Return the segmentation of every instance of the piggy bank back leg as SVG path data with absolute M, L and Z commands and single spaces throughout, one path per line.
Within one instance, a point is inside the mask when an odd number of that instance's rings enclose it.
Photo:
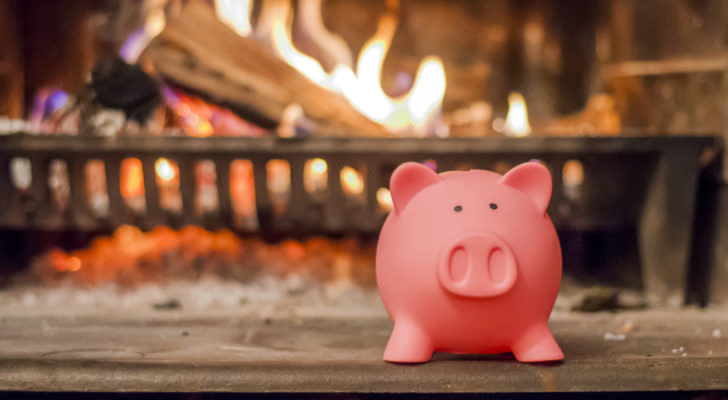
M 540 362 L 561 360 L 564 356 L 560 348 L 553 337 L 546 322 L 542 322 L 532 326 L 521 335 L 512 346 L 511 350 L 518 361 L 525 362 Z
M 407 321 L 395 321 L 394 328 L 384 353 L 384 360 L 397 363 L 417 363 L 429 361 L 432 358 L 433 348 L 431 340 L 427 334 L 415 323 Z

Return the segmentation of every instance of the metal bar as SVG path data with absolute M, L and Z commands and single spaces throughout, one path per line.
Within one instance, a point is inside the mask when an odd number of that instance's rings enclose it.
M 308 200 L 304 186 L 304 169 L 305 159 L 298 157 L 289 159 L 291 175 L 291 184 L 287 211 L 288 211 L 287 217 L 293 227 L 300 227 L 304 222 L 306 218 L 306 214 L 309 208 Z
M 360 138 L 320 137 L 301 139 L 292 139 L 268 137 L 258 138 L 226 138 L 222 137 L 204 138 L 151 136 L 147 137 L 81 137 L 54 135 L 37 136 L 25 135 L 0 135 L 0 148 L 9 153 L 28 152 L 54 152 L 94 154 L 104 158 L 121 152 L 129 154 L 171 154 L 198 156 L 202 154 L 236 157 L 246 153 L 250 157 L 270 157 L 274 153 L 276 157 L 287 158 L 294 155 L 343 156 L 354 154 L 380 156 L 384 154 L 400 157 L 413 154 L 430 154 L 435 155 L 447 153 L 480 155 L 485 154 L 519 154 L 523 156 L 547 153 L 573 154 L 622 152 L 627 153 L 659 152 L 674 147 L 705 147 L 717 145 L 718 141 L 714 136 L 635 136 L 553 137 L 536 135 L 524 138 L 505 138 L 493 137 L 471 138 L 429 138 L 425 140 L 417 138 Z
M 52 227 L 53 225 L 49 219 L 55 210 L 52 206 L 52 200 L 50 196 L 49 179 L 49 159 L 45 156 L 38 154 L 34 154 L 30 156 L 31 168 L 31 184 L 30 188 L 31 196 L 31 202 L 30 207 L 25 211 L 36 226 L 47 227 Z
M 80 228 L 89 228 L 93 226 L 93 221 L 90 217 L 88 201 L 86 194 L 86 182 L 85 171 L 86 159 L 76 157 L 72 157 L 68 162 L 68 171 L 70 191 L 70 201 L 69 208 L 70 218 L 73 224 Z
M 146 217 L 144 220 L 147 226 L 153 226 L 165 220 L 160 204 L 159 190 L 156 178 L 155 168 L 156 156 L 145 156 L 141 158 L 145 193 L 146 213 Z
M 127 212 L 121 192 L 121 164 L 122 158 L 117 156 L 112 156 L 104 158 L 104 169 L 106 181 L 106 189 L 109 202 L 109 213 L 108 218 L 111 225 L 115 226 L 126 222 L 126 216 Z
M 227 225 L 231 224 L 233 213 L 231 204 L 230 181 L 230 170 L 232 160 L 227 158 L 217 159 L 215 166 L 216 183 L 218 199 L 218 214 L 221 225 Z
M 196 160 L 188 157 L 183 157 L 176 161 L 179 163 L 180 192 L 182 199 L 182 223 L 198 224 L 201 221 L 196 210 L 196 191 L 197 182 L 195 170 L 196 164 Z
M 270 200 L 270 196 L 267 181 L 267 171 L 266 164 L 268 160 L 267 158 L 254 158 L 250 160 L 253 165 L 255 196 L 255 200 L 259 226 L 261 230 L 264 230 L 272 228 L 273 220 L 273 208 Z
M 327 159 L 328 167 L 328 194 L 325 219 L 326 227 L 331 230 L 339 230 L 345 227 L 347 217 L 344 212 L 345 195 L 341 185 L 340 172 L 344 165 L 341 159 L 336 157 Z
M 0 155 L 0 225 L 7 224 L 8 220 L 7 218 L 10 212 L 12 201 L 11 197 L 16 195 L 16 190 L 12 186 L 10 167 L 10 157 L 5 155 Z

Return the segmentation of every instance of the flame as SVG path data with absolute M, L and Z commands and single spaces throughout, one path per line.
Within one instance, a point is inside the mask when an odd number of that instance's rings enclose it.
M 381 85 L 381 77 L 382 67 L 397 26 L 398 1 L 388 0 L 389 12 L 380 19 L 376 33 L 363 47 L 359 55 L 356 67 L 356 74 L 343 60 L 328 74 L 318 61 L 298 50 L 293 44 L 290 30 L 291 10 L 290 2 L 285 0 L 270 0 L 265 2 L 258 27 L 262 36 L 269 37 L 277 54 L 285 61 L 315 83 L 344 96 L 357 110 L 370 119 L 381 124 L 393 132 L 411 132 L 421 135 L 426 133 L 427 124 L 438 114 L 446 88 L 446 81 L 444 67 L 441 60 L 434 56 L 426 57 L 419 66 L 413 86 L 407 94 L 397 98 L 391 98 L 384 91 Z M 320 17 L 307 23 L 320 31 L 325 31 Z M 308 10 L 306 15 L 314 15 Z
M 175 163 L 165 158 L 159 158 L 155 163 L 155 170 L 158 178 L 163 182 L 171 182 L 178 174 L 178 169 Z
M 358 195 L 364 192 L 364 183 L 363 179 L 361 175 L 358 171 L 353 168 L 349 166 L 346 166 L 341 169 L 340 176 L 342 187 L 345 193 L 353 195 Z
M 144 194 L 144 186 L 142 164 L 140 160 L 136 158 L 127 158 L 122 161 L 121 166 L 120 180 L 121 182 L 121 193 L 124 198 L 128 199 L 145 195 Z
M 327 165 L 326 161 L 320 158 L 317 158 L 312 161 L 311 166 L 312 171 L 316 174 L 320 174 L 319 175 L 328 173 L 327 172 Z
M 514 92 L 508 95 L 509 107 L 505 123 L 505 133 L 509 136 L 521 137 L 530 135 L 531 131 L 526 103 L 523 97 L 520 93 Z
M 292 42 L 291 29 L 289 21 L 291 20 L 291 6 L 289 1 L 270 1 L 265 4 L 270 4 L 269 12 L 271 36 L 271 40 L 275 51 L 281 58 L 296 69 L 310 80 L 319 85 L 326 88 L 331 89 L 330 80 L 329 76 L 319 62 L 313 58 L 304 54 L 297 49 Z
M 381 208 L 386 211 L 389 212 L 393 210 L 393 203 L 390 191 L 386 188 L 381 188 L 377 189 L 376 196 L 377 200 Z
M 250 20 L 250 16 L 253 5 L 253 0 L 215 0 L 215 8 L 219 19 L 231 28 L 237 33 L 242 36 L 246 36 L 250 34 L 252 30 Z
M 163 2 L 158 2 L 154 8 L 154 6 L 148 10 L 144 26 L 134 32 L 127 38 L 120 51 L 120 55 L 127 63 L 135 63 L 143 51 L 147 46 L 166 26 L 166 17 Z
M 308 193 L 314 193 L 326 189 L 328 177 L 328 166 L 325 160 L 320 158 L 316 158 L 307 161 L 304 166 L 304 187 Z

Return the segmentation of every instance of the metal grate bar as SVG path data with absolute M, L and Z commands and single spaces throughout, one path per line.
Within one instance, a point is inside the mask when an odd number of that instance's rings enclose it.
M 155 167 L 156 157 L 152 156 L 141 157 L 143 175 L 146 209 L 146 217 L 143 221 L 147 227 L 153 226 L 162 223 L 165 219 L 160 205 L 159 190 L 156 178 Z
M 180 185 L 180 191 L 182 198 L 182 219 L 183 223 L 196 224 L 200 224 L 200 219 L 196 210 L 196 186 L 197 181 L 195 171 L 196 163 L 194 159 L 189 157 L 183 157 L 176 161 L 179 163 Z
M 231 202 L 230 181 L 230 170 L 232 160 L 228 158 L 219 159 L 215 164 L 216 183 L 218 199 L 218 218 L 221 225 L 229 225 L 233 218 L 233 214 Z

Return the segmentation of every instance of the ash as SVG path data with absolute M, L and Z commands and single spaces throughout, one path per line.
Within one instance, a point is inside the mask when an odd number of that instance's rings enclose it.
M 116 314 L 188 316 L 193 315 L 241 315 L 264 318 L 330 317 L 334 318 L 387 316 L 376 289 L 360 287 L 350 281 L 319 282 L 292 274 L 285 277 L 261 276 L 246 283 L 214 277 L 207 277 L 197 281 L 178 280 L 165 283 L 148 283 L 130 288 L 111 284 L 87 288 L 70 285 L 47 287 L 34 285 L 17 287 L 0 292 L 0 311 L 4 316 L 84 315 L 108 312 Z

